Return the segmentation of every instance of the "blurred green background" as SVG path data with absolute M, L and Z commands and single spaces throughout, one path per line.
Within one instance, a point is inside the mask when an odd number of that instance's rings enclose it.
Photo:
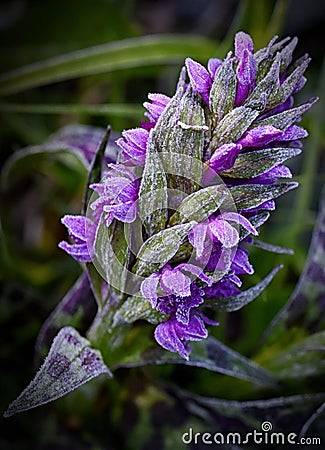
M 311 136 L 304 141 L 304 153 L 291 163 L 291 168 L 301 186 L 278 201 L 278 207 L 260 237 L 268 242 L 293 248 L 295 256 L 274 255 L 255 248 L 250 258 L 256 270 L 254 276 L 245 278 L 246 288 L 259 281 L 276 265 L 284 264 L 284 268 L 261 297 L 241 311 L 219 316 L 220 326 L 212 333 L 232 348 L 263 364 L 270 354 L 304 338 L 307 330 L 298 327 L 270 341 L 269 345 L 261 349 L 260 340 L 271 320 L 287 301 L 304 267 L 312 230 L 315 223 L 321 188 L 325 181 L 325 92 L 324 79 L 325 6 L 322 0 L 307 1 L 169 0 L 61 0 L 51 1 L 12 0 L 1 2 L 0 11 L 0 106 L 1 168 L 15 151 L 23 147 L 40 144 L 62 126 L 74 123 L 104 127 L 110 123 L 116 135 L 126 128 L 137 126 L 144 112 L 142 105 L 149 91 L 172 95 L 184 57 L 190 56 L 204 63 L 212 56 L 223 57 L 231 49 L 235 31 L 243 30 L 251 34 L 257 48 L 265 45 L 274 34 L 298 36 L 299 42 L 295 54 L 296 58 L 307 52 L 313 57 L 307 73 L 308 83 L 298 97 L 299 103 L 317 94 L 322 100 L 302 119 Z M 1 378 L 0 412 L 4 410 L 36 372 L 33 363 L 34 345 L 41 325 L 81 272 L 79 265 L 57 248 L 57 242 L 67 237 L 59 219 L 66 213 L 79 213 L 87 173 L 76 158 L 61 153 L 23 159 L 1 183 L 0 337 Z M 6 450 L 35 449 L 104 449 L 149 448 L 182 448 L 179 431 L 185 423 L 200 424 L 160 389 L 159 382 L 174 382 L 198 394 L 220 398 L 241 400 L 269 396 L 245 382 L 195 369 L 167 367 L 120 370 L 113 381 L 96 380 L 56 403 L 5 420 L 1 418 L 0 448 Z M 305 378 L 287 384 L 281 395 L 308 393 L 324 391 L 324 372 L 313 378 Z M 64 59 L 53 61 L 48 69 L 45 64 L 22 70 L 22 66 L 68 53 Z

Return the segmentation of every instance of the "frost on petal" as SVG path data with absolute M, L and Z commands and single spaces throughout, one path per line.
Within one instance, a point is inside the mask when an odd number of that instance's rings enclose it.
M 80 262 L 90 262 L 92 259 L 90 254 L 88 248 L 87 244 L 69 244 L 65 241 L 61 241 L 58 245 L 61 249 L 65 251 L 76 260 Z
M 161 323 L 156 327 L 154 335 L 157 342 L 164 348 L 169 351 L 178 353 L 182 357 L 187 360 L 189 359 L 190 348 L 187 343 L 183 343 L 179 337 L 175 328 L 177 321 L 173 318 Z
M 211 219 L 209 226 L 210 230 L 213 235 L 224 247 L 229 248 L 233 247 L 237 245 L 239 241 L 239 235 L 236 229 L 229 224 L 226 220 L 220 219 Z
M 263 174 L 259 175 L 259 176 L 252 179 L 250 181 L 254 183 L 265 184 L 272 184 L 278 180 L 280 178 L 292 178 L 292 174 L 289 168 L 281 164 L 279 164 Z
M 257 65 L 255 60 L 252 54 L 246 48 L 243 53 L 242 57 L 239 62 L 236 73 L 238 82 L 237 85 L 237 89 L 235 101 L 236 106 L 240 105 L 243 101 L 252 91 L 255 85 L 255 81 L 257 70 Z
M 84 216 L 65 215 L 61 220 L 62 224 L 67 227 L 70 235 L 76 242 L 84 242 L 87 238 L 86 234 L 87 232 L 87 228 L 93 230 L 94 226 L 93 222 L 89 219 Z
M 129 142 L 133 144 L 137 147 L 141 149 L 145 147 L 146 147 L 147 142 L 149 135 L 149 133 L 145 130 L 141 128 L 135 128 L 133 129 L 125 130 L 122 132 L 122 136 Z
M 137 209 L 136 203 L 138 196 L 139 183 L 134 174 L 125 168 L 115 164 L 109 164 L 108 167 L 109 171 L 101 183 L 90 185 L 100 196 L 90 205 L 91 209 L 95 211 L 96 217 L 100 217 L 102 212 L 108 213 L 105 215 L 107 226 L 109 226 L 114 217 L 120 221 L 129 223 L 135 220 Z
M 277 140 L 281 142 L 284 141 L 292 141 L 299 140 L 308 136 L 308 131 L 303 128 L 299 126 L 295 125 L 292 125 L 286 129 L 282 136 L 280 136 Z
M 244 147 L 258 147 L 263 146 L 277 139 L 283 139 L 284 134 L 282 130 L 276 128 L 270 125 L 262 125 L 251 129 L 246 132 L 240 139 L 237 143 L 240 144 Z
M 242 247 L 238 246 L 231 268 L 235 273 L 239 275 L 242 274 L 252 274 L 254 273 L 254 269 L 250 263 L 248 257 L 248 251 Z
M 192 309 L 197 307 L 204 302 L 203 298 L 204 292 L 202 289 L 198 288 L 194 285 L 192 285 L 190 295 L 186 297 L 177 299 L 176 312 L 176 318 L 179 323 L 186 325 L 190 322 L 190 316 Z
M 210 287 L 205 288 L 205 296 L 207 299 L 212 298 L 229 298 L 237 295 L 241 292 L 239 288 L 231 281 L 228 276 L 224 276 L 220 281 L 214 284 Z
M 145 162 L 146 149 L 149 133 L 147 130 L 140 128 L 133 129 L 122 131 L 123 138 L 118 139 L 116 142 L 118 146 L 122 149 L 122 153 L 125 159 L 125 164 L 130 165 L 141 165 Z
M 208 62 L 208 70 L 212 79 L 214 79 L 216 73 L 218 69 L 221 65 L 222 64 L 222 60 L 218 58 L 210 58 Z
M 127 201 L 123 203 L 122 202 L 117 204 L 104 206 L 103 210 L 119 220 L 126 223 L 131 223 L 135 220 L 137 211 L 136 205 L 135 205 L 134 201 Z
M 235 36 L 235 54 L 238 59 L 242 59 L 245 50 L 247 50 L 251 53 L 253 54 L 254 52 L 254 44 L 252 39 L 250 35 L 246 33 L 241 31 L 242 32 L 238 32 Z
M 160 277 L 158 274 L 155 274 L 151 275 L 142 281 L 141 286 L 141 292 L 144 297 L 151 302 L 152 306 L 156 307 L 158 295 L 157 297 L 157 290 L 159 285 Z
M 230 144 L 225 144 L 216 149 L 211 158 L 209 162 L 209 166 L 217 173 L 231 168 L 234 164 L 238 154 L 242 148 L 241 144 L 229 143 Z
M 70 244 L 62 240 L 58 245 L 58 246 L 79 262 L 88 262 L 92 260 L 91 251 L 95 238 L 96 229 L 96 225 L 89 219 L 83 216 L 66 215 L 60 220 L 68 229 L 68 231 L 74 243 L 75 244 Z
M 199 316 L 192 314 L 189 323 L 185 326 L 178 324 L 177 325 L 178 334 L 181 335 L 184 339 L 192 341 L 198 341 L 204 339 L 208 337 L 208 333 L 203 321 Z
M 206 275 L 203 272 L 201 268 L 192 264 L 186 263 L 182 263 L 184 264 L 180 264 L 178 267 L 179 270 L 186 271 L 194 275 L 199 278 L 203 281 L 208 284 L 208 285 L 212 283 L 211 278 Z
M 275 210 L 275 201 L 273 200 L 267 200 L 256 207 L 248 208 L 241 211 L 246 212 L 251 214 L 261 210 Z
M 185 297 L 190 295 L 191 291 L 190 287 L 192 282 L 190 278 L 184 274 L 176 267 L 175 269 L 167 268 L 163 270 L 161 277 L 161 286 L 167 294 L 174 294 L 181 297 Z
M 203 223 L 196 225 L 190 232 L 188 237 L 191 244 L 196 250 L 196 255 L 199 259 L 203 254 L 205 246 L 204 245 L 206 238 L 207 233 L 208 225 L 207 223 Z
M 248 86 L 252 86 L 255 80 L 257 69 L 257 65 L 252 53 L 245 49 L 242 56 L 237 68 L 237 78 L 240 84 Z
M 203 98 L 206 103 L 209 104 L 209 94 L 211 89 L 212 83 L 211 77 L 205 67 L 189 58 L 185 60 L 186 67 L 189 75 L 191 85 L 194 91 L 202 95 Z
M 231 212 L 226 212 L 222 214 L 223 219 L 228 221 L 237 223 L 242 226 L 248 231 L 254 235 L 258 235 L 258 232 L 250 222 L 248 219 L 241 215 L 237 213 Z
M 157 93 L 153 93 L 148 95 L 149 100 L 151 100 L 151 104 L 150 102 L 144 102 L 143 105 L 147 110 L 148 112 L 145 113 L 145 115 L 149 120 L 151 122 L 156 123 L 167 105 L 168 105 L 170 101 L 170 97 L 166 96 L 167 95 Z

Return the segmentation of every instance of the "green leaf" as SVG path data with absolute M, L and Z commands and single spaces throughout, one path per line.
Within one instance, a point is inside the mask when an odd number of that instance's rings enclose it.
M 111 372 L 102 360 L 100 352 L 91 348 L 89 341 L 79 335 L 75 329 L 70 327 L 64 327 L 54 339 L 49 353 L 35 377 L 22 393 L 8 408 L 4 415 L 5 417 L 43 405 L 59 398 L 74 390 L 100 374 L 105 374 L 111 377 L 113 376 Z
M 63 154 L 67 160 L 67 154 L 71 154 L 77 158 L 85 168 L 89 171 L 91 166 L 91 161 L 95 155 L 105 135 L 105 129 L 86 125 L 69 125 L 63 127 L 53 134 L 41 144 L 27 147 L 16 151 L 5 163 L 2 173 L 2 179 L 4 184 L 11 182 L 16 173 L 21 169 L 25 169 L 29 165 L 40 167 L 40 161 L 48 159 L 53 155 L 61 158 Z M 116 148 L 108 144 L 105 149 L 105 158 L 109 161 L 116 161 Z
M 91 321 L 95 314 L 96 305 L 90 287 L 87 275 L 86 273 L 82 273 L 75 283 L 52 312 L 43 324 L 39 332 L 35 346 L 36 357 L 39 359 L 43 354 L 44 350 L 48 350 L 49 347 L 54 337 L 62 327 L 66 326 L 70 326 L 87 329 Z
M 308 66 L 311 59 L 306 56 L 296 69 L 287 77 L 278 90 L 273 92 L 268 99 L 268 107 L 273 107 L 280 104 L 285 102 L 292 93 L 302 78 L 303 75 Z
M 207 128 L 205 122 L 204 113 L 199 96 L 189 87 L 184 94 L 184 73 L 182 72 L 180 79 L 179 86 L 176 93 L 160 117 L 155 128 L 156 134 L 156 145 L 159 152 L 166 173 L 167 173 L 168 188 L 176 189 L 189 194 L 196 191 L 200 185 L 203 171 L 202 156 L 204 141 L 204 132 Z
M 180 223 L 184 223 L 192 221 L 195 221 L 199 223 L 205 220 L 220 207 L 227 196 L 228 192 L 227 188 L 223 185 L 214 185 L 199 190 L 199 191 L 193 193 L 184 199 L 176 211 L 170 219 L 169 224 L 172 226 Z
M 137 261 L 132 271 L 137 274 L 135 275 L 146 277 L 162 268 L 176 253 L 181 245 L 187 237 L 190 231 L 197 223 L 193 221 L 189 223 L 177 225 L 163 230 L 151 237 L 146 241 L 144 242 L 139 251 L 137 257 Z
M 325 291 L 325 241 L 324 237 L 325 233 L 325 188 L 322 193 L 319 212 L 317 222 L 315 226 L 305 266 L 294 291 L 284 308 L 278 313 L 265 333 L 266 337 L 282 328 L 286 330 L 293 327 L 302 326 L 305 330 L 323 330 L 325 322 L 325 316 L 323 302 Z
M 257 78 L 261 78 L 254 90 L 245 103 L 245 106 L 258 110 L 262 111 L 265 107 L 266 101 L 272 92 L 278 90 L 279 82 L 280 60 L 280 56 L 276 57 L 270 68 L 269 56 L 270 55 L 266 54 L 264 59 L 259 63 L 258 69 Z M 268 70 L 264 71 L 267 67 Z
M 213 114 L 214 118 L 214 122 L 217 123 L 228 113 L 233 106 L 235 98 L 236 90 L 236 76 L 235 72 L 233 68 L 233 61 L 231 57 L 227 57 L 218 69 L 215 76 L 210 93 L 210 108 Z
M 157 324 L 163 321 L 167 316 L 154 309 L 148 300 L 142 296 L 140 292 L 133 296 L 128 297 L 116 313 L 114 317 L 113 327 L 120 325 L 129 324 L 134 322 L 137 320 L 145 320 L 153 324 Z
M 255 184 L 239 186 L 234 187 L 230 188 L 230 192 L 233 197 L 235 203 L 238 210 L 248 209 L 256 207 L 268 200 L 276 198 L 292 189 L 296 188 L 299 184 L 295 182 L 282 182 L 269 186 Z
M 265 289 L 272 280 L 276 274 L 283 266 L 278 266 L 269 273 L 262 281 L 251 288 L 245 291 L 236 296 L 228 298 L 205 299 L 205 305 L 219 311 L 225 311 L 229 312 L 236 311 L 242 308 L 257 298 Z M 209 273 L 206 274 L 209 275 Z
M 221 173 L 222 176 L 233 178 L 253 178 L 268 171 L 277 165 L 292 157 L 299 155 L 302 151 L 300 149 L 288 148 L 269 148 L 271 149 L 266 149 L 254 151 L 244 154 L 239 154 L 232 168 Z
M 295 442 L 299 443 L 298 436 L 299 430 L 302 429 L 306 421 L 319 405 L 323 403 L 325 398 L 325 393 L 294 395 L 241 401 L 235 400 L 228 400 L 201 396 L 175 388 L 175 395 L 179 400 L 181 405 L 184 405 L 193 414 L 201 418 L 204 422 L 206 427 L 216 429 L 221 433 L 233 440 L 229 442 L 235 442 L 236 432 L 240 431 L 241 436 L 246 436 L 248 448 L 255 448 L 252 430 L 258 430 L 256 436 L 264 434 L 270 436 L 272 433 L 273 443 L 269 448 L 279 448 L 282 443 L 284 448 L 286 447 L 286 436 L 294 430 L 296 439 Z M 265 432 L 263 425 L 264 423 L 272 428 L 272 432 Z M 280 433 L 283 433 L 283 442 L 282 442 Z M 318 425 L 322 427 L 320 420 Z
M 135 67 L 170 64 L 178 64 L 183 61 L 185 57 L 190 56 L 201 61 L 208 59 L 216 51 L 216 43 L 202 37 L 171 35 L 152 35 L 126 39 L 80 50 L 22 67 L 22 68 L 0 75 L 0 95 L 7 95 L 23 91 L 32 88 L 55 82 L 88 75 L 108 72 Z
M 129 263 L 130 255 L 129 243 L 130 241 L 130 225 L 114 220 L 108 228 L 105 222 L 98 225 L 94 247 L 96 258 L 94 262 L 95 267 L 100 271 L 104 278 L 114 291 L 121 293 L 123 293 L 126 283 L 128 272 L 127 268 Z
M 92 162 L 89 173 L 86 186 L 83 205 L 83 214 L 86 214 L 88 204 L 91 196 L 94 192 L 89 187 L 91 184 L 99 182 L 101 180 L 103 163 L 105 155 L 105 151 L 110 135 L 111 131 L 111 127 L 107 125 L 107 128 L 96 151 L 95 156 Z
M 256 123 L 256 126 L 261 126 L 268 125 L 272 126 L 281 130 L 285 130 L 287 128 L 296 121 L 297 121 L 299 117 L 311 107 L 318 99 L 317 97 L 313 97 L 307 102 L 299 106 L 289 109 L 277 114 L 271 116 L 267 118 Z
M 295 253 L 292 249 L 276 245 L 270 244 L 260 240 L 253 238 L 251 242 L 248 243 L 253 246 L 264 250 L 270 252 L 280 254 L 285 254 L 292 255 Z
M 178 364 L 187 366 L 204 368 L 208 370 L 237 378 L 247 380 L 264 386 L 277 387 L 277 382 L 269 372 L 259 366 L 251 360 L 236 352 L 212 337 L 201 341 L 191 343 L 192 351 L 189 360 L 185 360 L 179 356 L 175 356 L 171 353 L 157 347 L 154 349 L 146 351 L 138 361 L 129 362 L 121 362 L 114 368 L 125 367 L 136 367 L 151 364 Z
M 265 363 L 269 370 L 276 373 L 277 377 L 284 380 L 320 376 L 325 374 L 325 361 L 324 357 L 325 347 L 325 332 L 321 331 L 304 339 L 298 343 L 291 346 L 284 351 L 267 361 Z
M 252 123 L 258 116 L 259 112 L 250 108 L 242 106 L 240 106 L 233 109 L 227 114 L 223 118 L 215 128 L 209 148 L 212 154 L 218 147 L 224 144 L 228 143 L 235 142 L 239 139 Z
M 154 131 L 151 131 L 148 142 L 146 160 L 139 192 L 139 215 L 146 230 L 149 237 L 165 228 L 167 220 L 168 204 L 167 180 L 159 154 L 156 148 Z

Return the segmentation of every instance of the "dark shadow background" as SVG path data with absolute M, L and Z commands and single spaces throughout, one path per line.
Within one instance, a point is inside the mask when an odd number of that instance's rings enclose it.
M 10 263 L 0 266 L 0 356 L 1 360 L 0 389 L 0 414 L 32 378 L 35 371 L 32 361 L 35 341 L 42 323 L 80 273 L 80 268 L 57 249 L 57 242 L 66 237 L 58 219 L 68 210 L 78 213 L 85 178 L 63 163 L 50 161 L 29 167 L 10 182 L 9 189 L 4 189 L 1 196 L 1 221 Z M 174 33 L 201 35 L 220 41 L 226 36 L 240 2 L 235 0 L 137 0 L 50 0 L 44 1 L 13 0 L 0 2 L 0 71 L 4 72 L 38 60 L 86 47 L 124 38 L 155 33 Z M 5 420 L 0 418 L 0 450 L 86 450 L 138 448 L 126 435 L 136 428 L 134 440 L 150 430 L 181 426 L 188 418 L 178 403 L 172 404 L 157 395 L 157 399 L 150 407 L 146 405 L 146 394 L 157 374 L 166 379 L 170 376 L 182 386 L 191 384 L 192 371 L 173 370 L 168 368 L 119 371 L 117 379 L 108 384 L 100 380 L 92 381 L 86 388 L 50 405 Z M 155 67 L 67 81 L 24 92 L 9 99 L 21 103 L 105 103 L 114 102 L 141 103 L 146 99 L 147 92 L 159 91 L 172 95 L 179 68 L 159 68 Z M 75 122 L 103 126 L 110 122 L 116 132 L 137 124 L 136 120 L 130 118 L 66 115 L 38 115 L 0 113 L 1 166 L 15 150 L 28 145 L 40 143 L 61 126 Z M 324 57 L 325 29 L 325 4 L 323 0 L 291 0 L 289 4 L 280 36 L 298 36 L 299 42 L 295 55 L 299 56 L 307 52 L 313 57 L 307 73 L 309 81 L 306 96 L 317 93 L 318 77 Z M 239 343 L 243 316 L 237 315 L 231 323 L 226 334 L 239 350 L 242 346 L 249 356 L 249 343 Z M 319 163 L 320 180 L 315 180 L 312 208 L 316 211 L 320 187 L 324 180 L 324 146 Z M 281 306 L 283 297 L 292 290 L 298 275 L 296 267 L 271 314 Z M 263 40 L 263 35 L 254 24 L 258 23 L 259 17 L 251 17 L 248 0 L 247 21 L 251 32 Z M 159 431 L 141 448 L 163 448 Z M 300 242 L 305 255 L 310 236 L 310 228 Z M 274 1 L 265 1 L 265 14 L 272 10 Z M 320 387 L 324 390 L 324 380 L 319 380 Z M 205 394 L 210 390 L 204 386 L 201 393 Z M 231 398 L 231 391 L 223 393 Z M 265 262 L 257 260 L 262 267 Z

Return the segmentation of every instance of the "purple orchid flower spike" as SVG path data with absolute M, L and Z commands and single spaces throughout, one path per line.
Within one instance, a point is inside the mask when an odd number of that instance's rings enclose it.
M 212 84 L 212 80 L 210 75 L 206 68 L 200 64 L 194 61 L 190 58 L 187 58 L 185 61 L 186 66 L 190 80 L 190 83 L 194 91 L 201 95 L 206 104 L 209 105 L 209 96 Z
M 70 245 L 67 241 L 62 241 L 57 245 L 76 260 L 80 262 L 90 262 L 93 257 L 93 244 L 95 239 L 96 225 L 89 219 L 83 216 L 78 216 L 66 215 L 60 220 L 68 229 L 69 234 L 74 243 Z
M 98 220 L 103 213 L 104 215 L 104 219 L 108 227 L 115 218 L 123 222 L 133 222 L 135 219 L 137 210 L 136 203 L 138 196 L 139 182 L 134 174 L 120 165 L 114 164 L 108 164 L 108 171 L 101 182 L 90 185 L 90 188 L 97 192 L 98 198 L 90 204 L 90 208 L 94 211 L 93 216 Z
M 122 150 L 124 158 L 123 165 L 136 165 L 143 166 L 145 161 L 146 151 L 147 144 L 149 136 L 149 132 L 142 128 L 134 128 L 136 129 L 127 130 L 122 132 L 123 138 L 119 138 L 116 143 Z

